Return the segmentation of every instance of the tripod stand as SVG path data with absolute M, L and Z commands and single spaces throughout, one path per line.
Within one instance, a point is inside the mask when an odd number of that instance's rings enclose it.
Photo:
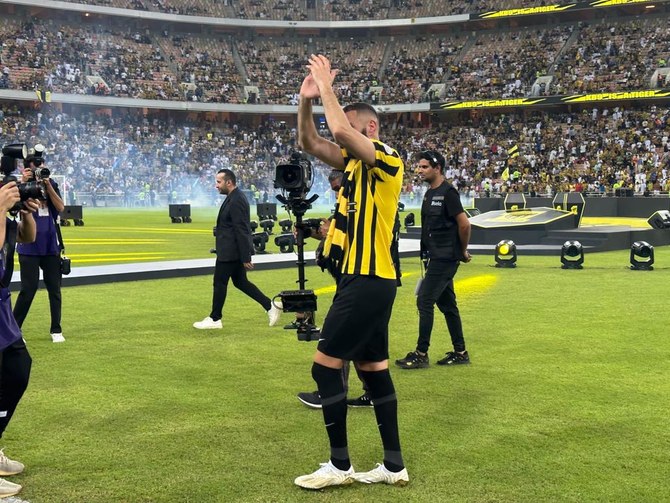
M 304 289 L 306 281 L 305 274 L 304 241 L 305 237 L 305 231 L 310 229 L 310 226 L 305 226 L 302 218 L 306 211 L 311 208 L 311 204 L 319 197 L 314 194 L 310 199 L 306 200 L 300 197 L 285 197 L 277 194 L 277 199 L 283 204 L 286 210 L 293 213 L 296 218 L 296 243 L 298 258 L 296 263 L 298 267 L 298 290 L 282 291 L 279 295 L 282 301 L 284 312 L 311 313 L 311 314 L 298 320 L 297 335 L 299 341 L 309 341 L 318 340 L 320 332 L 319 328 L 314 325 L 314 313 L 317 309 L 317 300 L 313 290 Z

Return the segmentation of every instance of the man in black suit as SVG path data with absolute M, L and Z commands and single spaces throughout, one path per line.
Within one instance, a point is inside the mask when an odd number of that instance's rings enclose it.
M 281 313 L 281 306 L 276 305 L 247 279 L 246 271 L 254 269 L 251 257 L 253 250 L 249 204 L 244 194 L 237 188 L 235 175 L 230 169 L 220 169 L 216 176 L 216 187 L 219 193 L 227 196 L 220 208 L 215 229 L 217 258 L 213 280 L 213 292 L 212 309 L 210 315 L 201 321 L 196 322 L 192 325 L 198 329 L 222 329 L 222 310 L 226 299 L 228 282 L 231 278 L 234 286 L 263 306 L 269 317 L 269 326 L 275 325 Z

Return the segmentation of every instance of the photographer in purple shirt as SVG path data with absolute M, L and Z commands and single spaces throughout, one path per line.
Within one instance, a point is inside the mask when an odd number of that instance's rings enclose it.
M 44 283 L 48 292 L 51 318 L 50 335 L 54 343 L 64 342 L 61 325 L 61 312 L 62 308 L 61 285 L 62 278 L 60 260 L 61 250 L 57 230 L 57 220 L 64 207 L 57 183 L 49 177 L 50 173 L 43 163 L 41 156 L 30 155 L 24 161 L 23 182 L 36 181 L 43 184 L 47 201 L 39 201 L 40 207 L 32 213 L 36 227 L 36 237 L 33 243 L 17 245 L 17 251 L 19 255 L 21 286 L 14 308 L 14 317 L 21 328 L 39 286 L 39 272 L 42 268 Z

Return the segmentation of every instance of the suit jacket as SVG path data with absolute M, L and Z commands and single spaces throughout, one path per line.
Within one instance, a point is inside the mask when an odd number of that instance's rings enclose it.
M 250 262 L 253 254 L 253 246 L 250 222 L 250 208 L 246 197 L 238 187 L 227 196 L 220 209 L 215 230 L 217 261 L 239 261 L 243 263 Z

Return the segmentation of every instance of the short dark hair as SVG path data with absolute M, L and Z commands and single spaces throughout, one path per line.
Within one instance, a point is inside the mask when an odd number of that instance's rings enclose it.
M 328 176 L 328 181 L 331 182 L 337 179 L 342 179 L 344 174 L 343 170 L 338 170 L 332 169 Z
M 418 156 L 418 160 L 423 159 L 428 161 L 430 165 L 434 168 L 439 166 L 441 172 L 443 172 L 446 166 L 446 162 L 445 159 L 439 152 L 431 150 L 427 150 L 419 153 Z
M 229 181 L 234 185 L 236 185 L 236 177 L 233 171 L 232 170 L 223 168 L 225 169 L 221 169 L 216 173 L 219 174 L 223 174 L 224 176 L 224 181 Z
M 35 163 L 38 159 L 42 160 L 42 158 L 38 158 L 37 156 L 33 155 L 29 155 L 23 160 L 24 168 L 29 168 L 31 164 L 31 163 Z
M 356 102 L 345 106 L 342 110 L 346 113 L 350 111 L 355 111 L 358 113 L 362 112 L 367 113 L 371 115 L 379 122 L 379 117 L 374 107 L 366 103 L 362 102 Z

